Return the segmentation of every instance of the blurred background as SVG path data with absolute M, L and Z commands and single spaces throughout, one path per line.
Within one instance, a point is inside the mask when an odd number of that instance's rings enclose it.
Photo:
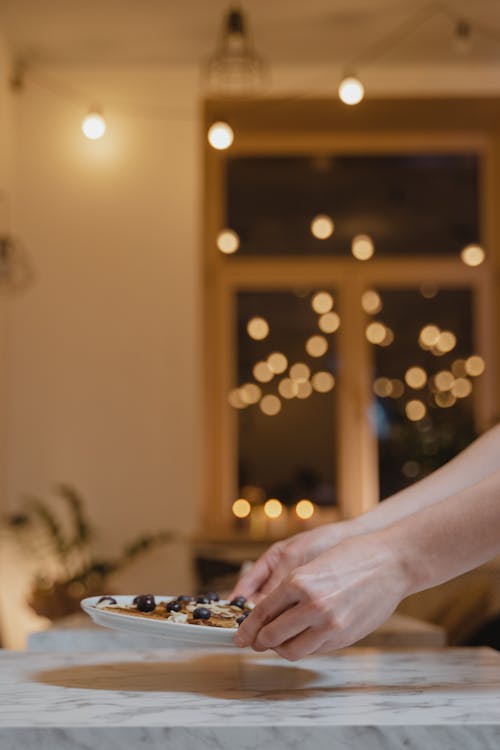
M 230 587 L 241 565 L 255 558 L 270 542 L 315 525 L 357 515 L 443 464 L 499 419 L 498 347 L 500 242 L 500 10 L 496 0 L 422 2 L 415 0 L 294 0 L 267 2 L 90 0 L 84 4 L 57 0 L 0 0 L 0 645 L 22 649 L 29 633 L 46 630 L 74 615 L 81 597 L 98 593 L 181 592 Z M 438 626 L 450 643 L 468 643 L 500 608 L 500 567 L 496 563 L 402 604 L 401 615 Z

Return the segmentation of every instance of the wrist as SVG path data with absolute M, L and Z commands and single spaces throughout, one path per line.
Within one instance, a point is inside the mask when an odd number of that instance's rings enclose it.
M 377 541 L 384 546 L 388 555 L 389 563 L 396 581 L 398 581 L 401 593 L 401 600 L 426 587 L 422 583 L 422 569 L 419 563 L 418 557 L 412 544 L 405 534 L 403 529 L 400 528 L 400 524 L 395 524 L 391 526 L 376 532 Z

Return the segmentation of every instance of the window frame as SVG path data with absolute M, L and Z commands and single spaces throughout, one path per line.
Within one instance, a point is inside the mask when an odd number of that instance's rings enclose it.
M 287 290 L 296 286 L 315 288 L 330 287 L 337 289 L 336 304 L 342 323 L 336 334 L 339 359 L 343 364 L 336 386 L 339 390 L 336 425 L 338 453 L 336 457 L 339 505 L 342 517 L 352 517 L 368 510 L 378 502 L 378 457 L 377 438 L 370 427 L 368 415 L 373 396 L 370 379 L 372 351 L 364 335 L 367 317 L 360 305 L 361 294 L 367 288 L 414 288 L 437 279 L 441 288 L 468 287 L 473 291 L 474 339 L 477 351 L 489 364 L 474 392 L 474 417 L 476 430 L 482 431 L 492 422 L 494 398 L 493 297 L 492 263 L 489 258 L 478 268 L 468 268 L 457 258 L 444 257 L 374 258 L 366 263 L 347 258 L 284 256 L 274 257 L 225 256 L 216 249 L 215 236 L 226 224 L 224 213 L 224 168 L 227 157 L 275 155 L 302 156 L 351 154 L 440 153 L 475 152 L 480 158 L 480 240 L 486 247 L 490 247 L 495 205 L 492 197 L 495 181 L 492 139 L 488 133 L 443 131 L 399 132 L 377 130 L 351 133 L 339 132 L 243 132 L 239 132 L 229 152 L 216 152 L 205 144 L 204 299 L 205 391 L 205 493 L 203 527 L 207 533 L 232 535 L 231 501 L 237 493 L 237 414 L 227 406 L 227 394 L 235 383 L 236 351 L 236 295 L 238 291 L 266 289 Z

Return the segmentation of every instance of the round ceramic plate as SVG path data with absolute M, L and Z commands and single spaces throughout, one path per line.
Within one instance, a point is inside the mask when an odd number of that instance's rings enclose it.
M 81 601 L 81 607 L 92 619 L 98 625 L 130 633 L 142 635 L 159 637 L 169 641 L 175 641 L 177 646 L 181 641 L 187 646 L 191 645 L 220 646 L 233 646 L 233 637 L 237 629 L 210 627 L 171 622 L 167 620 L 150 619 L 97 608 L 96 605 L 100 597 L 90 597 Z M 112 595 L 120 606 L 130 606 L 134 596 Z M 169 595 L 155 595 L 156 601 L 168 601 L 177 597 Z M 228 603 L 221 599 L 221 604 Z

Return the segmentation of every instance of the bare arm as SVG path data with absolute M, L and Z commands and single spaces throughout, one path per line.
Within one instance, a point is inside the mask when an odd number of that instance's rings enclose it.
M 500 470 L 476 484 L 383 529 L 347 539 L 310 562 L 291 572 L 273 592 L 262 600 L 243 624 L 235 637 L 238 646 L 252 645 L 257 652 L 271 648 L 284 657 L 293 660 L 314 652 L 331 650 L 348 646 L 366 635 L 380 625 L 406 596 L 446 581 L 483 563 L 500 553 Z

